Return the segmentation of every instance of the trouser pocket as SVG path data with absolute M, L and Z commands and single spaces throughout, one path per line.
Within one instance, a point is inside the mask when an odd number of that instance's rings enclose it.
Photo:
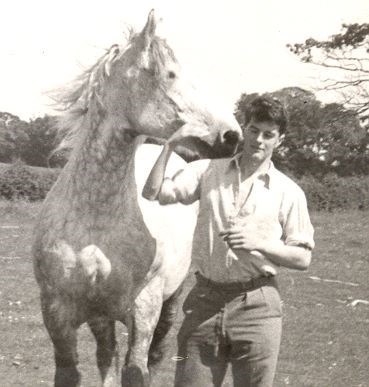
M 270 316 L 273 317 L 278 317 L 282 316 L 282 305 L 280 296 L 279 292 L 277 288 L 273 286 L 264 286 L 260 288 L 260 289 L 266 305 L 270 312 Z

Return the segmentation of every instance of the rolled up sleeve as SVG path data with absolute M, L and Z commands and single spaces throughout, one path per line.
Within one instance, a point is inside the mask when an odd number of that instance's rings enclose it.
M 315 247 L 314 236 L 314 229 L 311 223 L 305 195 L 299 187 L 295 192 L 292 199 L 291 197 L 287 200 L 288 204 L 285 208 L 283 231 L 283 239 L 285 244 L 293 246 L 301 246 L 311 250 Z

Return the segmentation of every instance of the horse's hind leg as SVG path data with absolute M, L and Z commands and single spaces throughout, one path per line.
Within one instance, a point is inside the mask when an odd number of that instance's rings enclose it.
M 150 347 L 148 364 L 149 364 L 150 375 L 154 374 L 157 367 L 163 358 L 167 349 L 168 345 L 168 334 L 176 318 L 180 302 L 180 295 L 182 291 L 183 283 L 171 297 L 166 300 L 163 304 L 159 320 L 155 330 L 152 342 Z
M 55 387 L 76 387 L 80 385 L 81 378 L 77 366 L 78 362 L 77 345 L 77 330 L 78 326 L 75 323 L 75 308 L 59 298 L 52 298 L 45 295 L 41 297 L 42 313 L 44 322 L 54 346 L 55 366 L 56 366 L 54 384 Z
M 115 328 L 115 321 L 102 317 L 99 317 L 88 320 L 87 322 L 96 340 L 97 346 L 96 354 L 97 360 L 97 365 L 99 369 L 102 380 L 102 387 L 112 387 L 117 385 L 118 362 L 119 364 L 118 352 L 116 347 Z

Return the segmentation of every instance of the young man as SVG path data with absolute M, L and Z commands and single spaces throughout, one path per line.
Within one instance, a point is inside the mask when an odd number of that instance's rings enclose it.
M 281 338 L 281 304 L 275 276 L 279 266 L 302 270 L 309 266 L 314 245 L 313 230 L 309 217 L 304 193 L 294 182 L 275 168 L 271 161 L 272 154 L 282 141 L 288 123 L 282 103 L 266 94 L 255 99 L 248 110 L 242 152 L 230 159 L 200 160 L 191 163 L 173 179 L 163 179 L 166 164 L 171 151 L 181 139 L 174 139 L 166 144 L 145 185 L 143 195 L 149 199 L 156 199 L 163 204 L 176 202 L 189 203 L 199 200 L 199 216 L 193 244 L 193 261 L 197 268 L 197 283 L 186 298 L 183 308 L 185 317 L 178 336 L 178 351 L 179 359 L 176 372 L 176 386 L 221 386 L 228 364 L 232 366 L 234 387 L 272 387 Z

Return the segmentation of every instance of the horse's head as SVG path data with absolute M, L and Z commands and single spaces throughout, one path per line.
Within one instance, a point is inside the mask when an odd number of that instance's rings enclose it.
M 151 11 L 146 24 L 142 32 L 131 37 L 129 44 L 124 49 L 114 45 L 104 59 L 104 70 L 106 77 L 102 94 L 103 104 L 108 114 L 114 121 L 114 127 L 134 129 L 138 134 L 142 134 L 152 137 L 167 139 L 178 131 L 182 131 L 182 136 L 186 137 L 183 146 L 189 150 L 196 152 L 203 157 L 211 157 L 226 156 L 232 153 L 241 137 L 241 130 L 231 111 L 228 118 L 220 118 L 215 110 L 211 112 L 206 106 L 206 101 L 201 101 L 192 86 L 183 80 L 180 67 L 174 55 L 172 50 L 164 40 L 155 35 L 156 23 L 153 11 Z

